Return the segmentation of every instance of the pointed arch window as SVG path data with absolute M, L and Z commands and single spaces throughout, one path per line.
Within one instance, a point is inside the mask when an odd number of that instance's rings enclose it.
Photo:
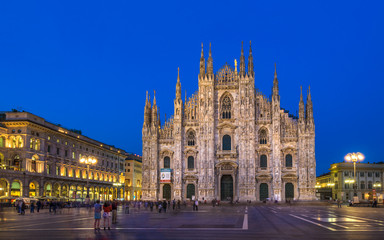
M 285 158 L 285 166 L 288 168 L 292 168 L 293 165 L 292 160 L 292 156 L 291 154 L 287 154 Z
M 187 137 L 187 142 L 188 146 L 194 146 L 195 144 L 195 135 L 194 131 L 189 131 Z
M 231 137 L 228 135 L 224 135 L 222 141 L 223 139 L 222 148 L 224 150 L 231 150 Z
M 267 132 L 265 129 L 262 129 L 260 132 L 259 136 L 259 140 L 260 144 L 267 144 L 268 140 L 267 142 L 268 139 Z
M 229 96 L 225 96 L 222 101 L 221 108 L 222 106 L 222 110 L 221 113 L 222 119 L 231 119 L 231 100 Z

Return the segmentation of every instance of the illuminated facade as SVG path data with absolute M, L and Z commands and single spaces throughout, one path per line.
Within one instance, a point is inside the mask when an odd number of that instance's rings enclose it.
M 125 160 L 125 199 L 128 200 L 141 200 L 142 198 L 142 158 L 139 156 L 135 154 L 128 154 L 127 158 Z
M 79 200 L 86 198 L 87 192 L 87 177 L 89 182 L 89 199 L 112 199 L 124 197 L 124 161 L 126 156 L 124 151 L 89 138 L 83 135 L 77 130 L 69 130 L 58 125 L 53 124 L 40 117 L 27 112 L 11 111 L 13 112 L 0 112 L 0 196 L 7 196 L 42 197 L 46 196 L 57 197 L 62 199 Z M 86 165 L 80 162 L 80 159 L 92 159 L 95 164 L 89 166 L 89 173 Z
M 148 96 L 146 100 L 142 133 L 143 151 L 143 199 L 189 199 L 194 196 L 200 199 L 245 200 L 259 201 L 268 199 L 281 201 L 287 199 L 311 200 L 315 198 L 316 171 L 315 150 L 315 128 L 310 90 L 308 88 L 306 104 L 304 104 L 302 93 L 300 96 L 298 117 L 292 115 L 280 107 L 279 83 L 275 69 L 272 92 L 272 96 L 267 98 L 255 88 L 255 74 L 253 70 L 253 62 L 252 51 L 250 46 L 247 73 L 243 47 L 241 51 L 239 70 L 238 72 L 236 59 L 234 68 L 226 64 L 214 74 L 212 54 L 210 48 L 207 66 L 202 48 L 200 63 L 200 72 L 198 76 L 198 91 L 183 102 L 181 95 L 181 86 L 179 73 L 176 85 L 176 96 L 174 102 L 174 115 L 161 126 L 155 96 L 152 105 Z
M 330 172 L 321 176 L 317 177 L 316 190 L 317 188 L 317 197 L 327 199 L 330 197 L 333 199 L 340 199 L 344 201 L 353 200 L 354 191 L 353 187 L 354 181 L 354 169 L 352 163 L 341 162 L 342 163 L 331 164 Z M 384 163 L 356 163 L 356 177 L 357 195 L 360 201 L 369 200 L 376 198 L 382 203 L 384 193 L 383 186 Z

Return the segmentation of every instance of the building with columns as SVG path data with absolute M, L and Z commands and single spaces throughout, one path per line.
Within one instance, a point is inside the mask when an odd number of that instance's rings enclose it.
M 20 196 L 29 197 L 54 197 L 71 200 L 82 200 L 86 198 L 89 189 L 89 199 L 109 200 L 124 197 L 124 171 L 125 151 L 84 136 L 79 130 L 70 130 L 49 122 L 43 118 L 28 112 L 13 111 L 9 112 L 0 112 L 0 197 L 16 197 Z M 91 159 L 96 161 L 88 167 L 81 159 L 86 160 Z
M 181 95 L 181 79 L 178 71 L 173 116 L 161 124 L 155 95 L 152 104 L 148 92 L 144 110 L 144 120 L 142 132 L 143 152 L 143 183 L 142 188 L 144 200 L 171 199 L 190 199 L 195 197 L 201 200 L 224 199 L 261 201 L 267 199 L 281 201 L 286 199 L 307 200 L 315 199 L 316 170 L 315 151 L 315 129 L 310 89 L 308 89 L 306 103 L 304 103 L 302 92 L 299 99 L 299 117 L 290 114 L 280 106 L 279 83 L 277 76 L 276 65 L 272 85 L 272 96 L 268 98 L 255 88 L 255 77 L 251 44 L 249 48 L 247 72 L 243 44 L 241 50 L 239 70 L 238 71 L 236 59 L 234 68 L 227 64 L 214 73 L 213 60 L 210 44 L 207 62 L 204 56 L 203 45 L 201 50 L 200 69 L 198 76 L 198 91 L 183 101 Z
M 142 196 L 142 188 L 141 190 L 142 182 L 142 157 L 136 154 L 127 154 L 127 156 L 125 160 L 125 200 L 141 200 Z

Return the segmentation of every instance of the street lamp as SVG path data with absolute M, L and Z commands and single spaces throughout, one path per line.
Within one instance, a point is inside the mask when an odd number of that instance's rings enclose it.
M 83 157 L 80 159 L 80 163 L 83 163 L 87 165 L 87 194 L 86 198 L 89 198 L 89 169 L 90 165 L 92 165 L 96 164 L 97 161 L 96 158 L 88 157 L 89 158 Z
M 363 161 L 365 157 L 362 153 L 358 152 L 356 153 L 348 153 L 345 157 L 344 159 L 348 162 L 353 162 L 354 168 L 354 178 L 353 182 L 354 196 L 354 203 L 356 198 L 357 201 L 355 202 L 358 202 L 357 191 L 356 174 L 356 162 L 361 161 Z

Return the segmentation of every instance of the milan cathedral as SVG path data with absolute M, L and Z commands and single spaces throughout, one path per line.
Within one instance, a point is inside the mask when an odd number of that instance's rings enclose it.
M 204 57 L 203 45 L 201 50 L 200 71 L 198 78 L 198 91 L 183 102 L 181 95 L 180 75 L 178 71 L 174 104 L 174 115 L 161 125 L 155 95 L 152 104 L 148 92 L 144 110 L 144 120 L 142 132 L 143 154 L 143 178 L 142 191 L 144 200 L 174 199 L 179 200 L 195 199 L 210 201 L 214 199 L 219 200 L 259 201 L 310 200 L 315 199 L 316 170 L 315 149 L 315 129 L 310 89 L 308 89 L 306 103 L 304 104 L 302 90 L 300 96 L 298 117 L 290 114 L 280 106 L 279 83 L 275 66 L 272 95 L 269 99 L 255 88 L 255 78 L 251 44 L 249 50 L 247 72 L 243 46 L 242 46 L 238 71 L 236 59 L 234 68 L 226 64 L 214 74 L 211 48 L 210 44 L 208 60 Z

